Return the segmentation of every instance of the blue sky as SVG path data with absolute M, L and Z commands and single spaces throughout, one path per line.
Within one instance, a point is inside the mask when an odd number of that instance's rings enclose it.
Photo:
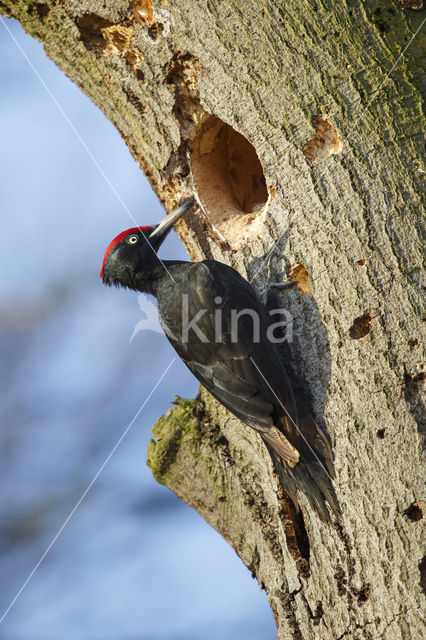
M 173 357 L 173 350 L 163 335 L 144 331 L 128 342 L 141 313 L 135 293 L 103 287 L 98 275 L 105 247 L 118 232 L 134 224 L 6 30 L 0 22 L 0 117 L 1 139 L 0 174 L 2 249 L 0 256 L 1 407 L 0 412 L 0 618 Z M 154 481 L 145 463 L 151 425 L 168 409 L 174 394 L 194 398 L 198 385 L 183 365 L 177 360 L 0 626 L 0 640 L 156 640 L 263 639 L 275 637 L 275 628 L 266 598 L 234 552 L 195 512 Z M 7 25 L 139 224 L 154 223 L 165 213 L 119 135 L 97 107 L 46 57 L 41 45 L 24 34 L 18 23 L 7 19 Z M 176 234 L 171 234 L 162 251 L 163 257 L 186 258 Z

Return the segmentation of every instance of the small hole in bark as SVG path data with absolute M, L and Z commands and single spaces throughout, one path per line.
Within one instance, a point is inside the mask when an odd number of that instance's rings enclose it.
M 309 561 L 310 555 L 310 548 L 308 535 L 305 526 L 303 516 L 301 511 L 299 511 L 296 516 L 295 521 L 295 533 L 297 541 L 301 556 L 306 560 Z
M 313 624 L 314 626 L 318 626 L 324 614 L 324 612 L 322 602 L 318 602 L 316 610 L 313 616 L 312 617 Z
M 205 120 L 193 141 L 191 162 L 194 184 L 201 202 L 210 220 L 221 233 L 232 243 L 239 244 L 247 234 L 253 236 L 253 222 L 264 209 L 268 199 L 265 176 L 259 159 L 255 149 L 247 139 L 217 117 L 213 116 Z
M 404 514 L 407 518 L 409 520 L 412 522 L 416 522 L 420 521 L 423 517 L 423 512 L 421 506 L 418 502 L 415 502 L 409 506 L 404 512 Z
M 113 23 L 93 13 L 88 13 L 79 17 L 76 21 L 77 26 L 80 32 L 81 39 L 86 48 L 90 51 L 94 51 L 96 54 L 101 55 L 107 45 L 103 32 L 103 29 L 113 26 Z
M 32 14 L 36 13 L 38 16 L 43 22 L 45 18 L 46 18 L 50 11 L 50 7 L 48 5 L 41 3 L 35 3 L 34 5 L 30 5 L 29 9 L 29 13 Z
M 409 341 L 409 345 L 411 349 L 412 350 L 416 350 L 421 348 L 423 343 L 418 339 L 417 338 Z
M 148 32 L 149 36 L 154 40 L 156 40 L 160 38 L 163 33 L 164 29 L 164 25 L 163 24 L 158 22 L 155 22 L 149 27 Z
M 357 601 L 359 606 L 361 606 L 367 602 L 370 597 L 371 592 L 371 588 L 370 584 L 366 584 L 356 595 L 357 595 Z
M 419 430 L 423 435 L 426 429 L 426 424 L 424 410 L 424 396 L 426 381 L 426 363 L 422 362 L 418 362 L 410 372 L 405 367 L 403 394 L 412 414 L 413 414 L 418 424 Z
M 422 590 L 425 595 L 426 593 L 426 556 L 424 556 L 422 560 L 421 560 L 419 564 L 420 578 L 420 585 Z
M 370 333 L 373 325 L 373 321 L 379 314 L 378 310 L 369 310 L 361 316 L 355 318 L 352 325 L 349 330 L 349 334 L 352 339 L 359 339 L 363 338 Z
M 379 429 L 377 432 L 377 437 L 381 439 L 384 439 L 386 434 L 386 429 Z
M 334 579 L 335 579 L 337 583 L 337 587 L 338 595 L 341 596 L 345 595 L 347 592 L 346 586 L 348 582 L 344 569 L 340 566 L 338 566 L 335 574 L 334 575 Z
M 88 13 L 79 17 L 76 21 L 82 42 L 89 51 L 93 51 L 95 55 L 107 58 L 118 56 L 124 56 L 135 71 L 137 65 L 143 60 L 143 55 L 138 49 L 130 46 L 134 36 L 134 28 L 131 26 L 125 26 L 120 24 L 116 24 L 93 13 Z

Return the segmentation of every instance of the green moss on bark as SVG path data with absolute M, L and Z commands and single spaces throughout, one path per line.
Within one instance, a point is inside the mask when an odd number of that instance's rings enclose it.
M 183 445 L 191 447 L 192 455 L 196 455 L 197 445 L 201 437 L 199 420 L 200 400 L 188 400 L 175 396 L 175 406 L 168 411 L 166 415 L 159 418 L 152 428 L 152 433 L 155 439 L 149 442 L 147 463 L 157 481 L 166 485 L 167 473 L 174 462 L 179 450 Z

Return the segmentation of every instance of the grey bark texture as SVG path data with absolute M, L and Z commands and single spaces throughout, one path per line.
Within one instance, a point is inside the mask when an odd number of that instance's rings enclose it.
M 330 640 L 345 638 L 419 639 L 423 637 L 421 575 L 423 550 L 421 426 L 424 418 L 421 390 L 423 377 L 420 296 L 422 267 L 421 238 L 424 179 L 421 91 L 424 86 L 424 32 L 419 32 L 386 80 L 399 55 L 420 26 L 425 14 L 393 1 L 257 0 L 169 0 L 60 0 L 54 1 L 0 0 L 0 13 L 19 20 L 26 31 L 43 42 L 47 54 L 99 106 L 118 129 L 168 211 L 194 192 L 205 206 L 179 223 L 178 231 L 192 259 L 211 257 L 232 265 L 250 279 L 264 301 L 284 306 L 293 316 L 292 364 L 310 388 L 317 420 L 327 428 L 333 445 L 337 475 L 335 485 L 343 514 L 341 522 L 322 523 L 301 495 L 304 524 L 295 518 L 259 437 L 231 416 L 204 391 L 196 401 L 182 401 L 155 425 L 148 456 L 154 475 L 198 511 L 229 542 L 265 590 L 276 619 L 279 639 Z M 210 186 L 196 154 L 203 156 L 199 137 L 210 115 L 218 118 L 254 146 L 266 179 L 267 201 L 247 212 L 234 210 L 228 220 L 220 220 L 220 203 L 214 203 L 214 179 Z M 343 152 L 318 160 L 309 159 L 305 145 L 315 134 L 313 118 L 325 113 L 343 140 Z M 273 289 L 267 283 L 285 283 L 289 277 L 300 281 L 297 287 Z M 214 177 L 223 180 L 235 157 Z M 321 131 L 317 138 L 319 147 L 325 143 Z

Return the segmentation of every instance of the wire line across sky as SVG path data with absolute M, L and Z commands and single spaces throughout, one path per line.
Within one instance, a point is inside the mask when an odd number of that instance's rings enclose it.
M 119 446 L 147 404 L 157 388 L 163 380 L 170 369 L 176 360 L 176 357 L 173 358 L 160 377 L 138 410 L 133 418 L 125 429 L 116 443 L 80 497 L 54 537 L 51 541 L 34 567 L 17 593 L 7 608 L 0 617 L 0 624 L 3 622 L 9 612 L 12 608 L 39 567 L 50 551 L 65 528 L 81 504 Z

